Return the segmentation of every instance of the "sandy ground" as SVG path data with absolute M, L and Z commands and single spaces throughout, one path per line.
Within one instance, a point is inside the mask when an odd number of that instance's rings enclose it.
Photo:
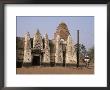
M 93 66 L 89 66 L 89 68 L 83 67 L 75 68 L 77 67 L 46 67 L 40 66 L 42 67 L 38 66 L 33 66 L 31 67 L 27 67 L 17 68 L 16 71 L 17 74 L 94 74 L 94 67 Z

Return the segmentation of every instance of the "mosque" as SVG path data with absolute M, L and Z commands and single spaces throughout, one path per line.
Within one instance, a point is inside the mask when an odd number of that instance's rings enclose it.
M 18 63 L 22 63 L 23 66 L 28 66 L 26 65 L 32 66 L 36 66 L 49 65 L 56 66 L 58 65 L 63 66 L 77 64 L 76 49 L 75 51 L 74 43 L 72 39 L 71 35 L 66 24 L 63 22 L 59 24 L 54 35 L 53 39 L 49 40 L 47 32 L 45 35 L 45 37 L 42 37 L 40 33 L 40 30 L 37 30 L 37 31 L 33 37 L 34 38 L 31 38 L 29 32 L 26 33 L 24 37 L 16 37 L 16 58 L 17 66 L 19 66 Z

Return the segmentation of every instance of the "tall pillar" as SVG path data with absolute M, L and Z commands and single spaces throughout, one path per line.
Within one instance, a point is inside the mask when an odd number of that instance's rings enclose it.
M 66 64 L 71 64 L 69 63 L 74 64 L 78 63 L 77 62 L 77 58 L 76 56 L 75 47 L 73 45 L 73 43 L 71 35 L 69 35 L 67 40 L 66 53 Z
M 28 31 L 25 35 L 24 40 L 24 58 L 23 63 L 31 63 L 32 59 L 31 52 L 31 44 L 30 35 Z
M 48 35 L 46 33 L 44 40 L 45 45 L 44 48 L 44 56 L 43 63 L 50 63 L 50 49 L 49 44 Z
M 57 35 L 56 40 L 56 46 L 55 59 L 55 63 L 59 63 L 57 64 L 63 63 L 63 59 L 62 46 L 60 42 L 60 37 L 61 36 Z

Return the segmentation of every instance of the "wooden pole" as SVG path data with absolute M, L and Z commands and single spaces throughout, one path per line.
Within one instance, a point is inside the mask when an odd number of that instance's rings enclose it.
M 79 67 L 79 30 L 77 30 L 77 67 Z

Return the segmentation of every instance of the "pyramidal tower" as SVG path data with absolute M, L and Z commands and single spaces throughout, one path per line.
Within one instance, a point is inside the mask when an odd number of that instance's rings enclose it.
M 50 50 L 48 37 L 47 33 L 45 34 L 44 43 L 44 57 L 43 62 L 48 63 L 50 62 Z
M 61 41 L 60 36 L 61 35 L 57 35 L 56 40 L 56 45 L 55 58 L 55 63 L 62 63 L 63 61 L 63 56 L 62 49 L 62 45 L 60 43 L 60 39 Z
M 59 24 L 57 28 L 55 33 L 54 34 L 54 38 L 58 37 L 56 36 L 59 35 L 60 37 L 60 38 L 65 40 L 66 41 L 68 37 L 68 35 L 70 35 L 67 25 L 63 22 Z
M 23 63 L 28 63 L 26 64 L 31 63 L 32 58 L 31 53 L 31 43 L 30 36 L 29 32 L 27 32 L 24 37 L 24 58 Z
M 38 29 L 37 31 L 33 38 L 33 48 L 39 49 L 42 50 L 43 48 L 43 44 L 41 35 Z
M 75 64 L 77 63 L 77 59 L 75 50 L 72 39 L 71 35 L 69 35 L 67 40 L 66 53 L 66 63 L 70 63 Z

